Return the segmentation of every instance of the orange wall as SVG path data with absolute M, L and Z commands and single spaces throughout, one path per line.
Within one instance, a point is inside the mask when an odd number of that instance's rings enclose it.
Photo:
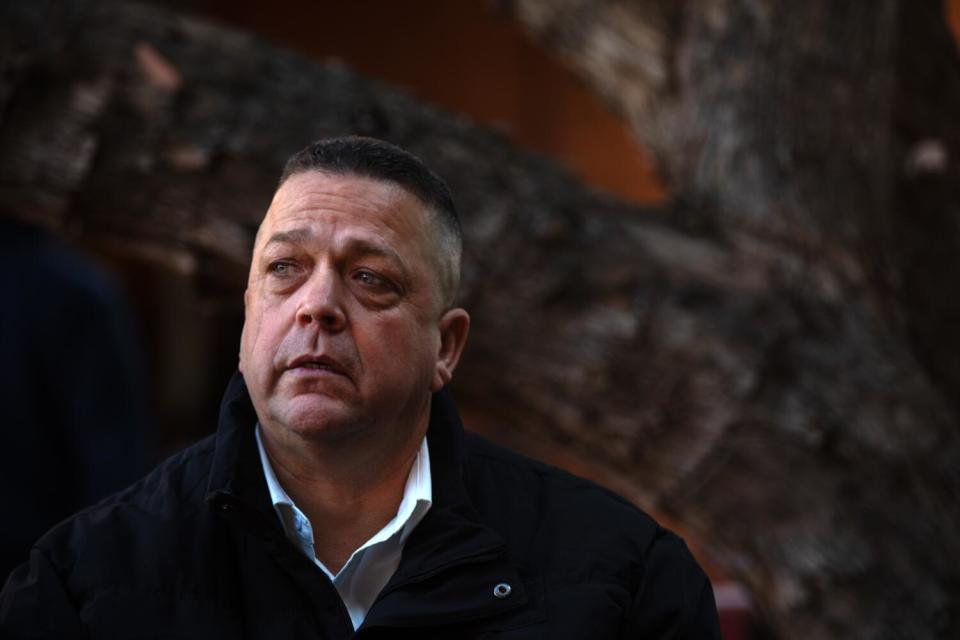
M 411 91 L 421 99 L 497 127 L 522 145 L 556 157 L 584 180 L 637 203 L 659 202 L 664 193 L 646 154 L 633 137 L 625 121 L 611 112 L 580 79 L 529 39 L 512 19 L 495 11 L 489 0 L 439 0 L 320 2 L 313 0 L 289 0 L 283 3 L 241 2 L 234 0 L 204 0 L 196 4 L 207 15 L 260 34 L 316 58 L 339 58 L 357 71 Z
M 260 34 L 316 58 L 339 58 L 361 73 L 410 90 L 421 99 L 501 129 L 520 144 L 553 156 L 589 183 L 637 203 L 657 203 L 666 196 L 645 150 L 634 138 L 624 119 L 613 113 L 579 78 L 529 39 L 512 19 L 495 11 L 490 0 L 408 0 L 402 3 L 379 0 L 330 1 L 290 0 L 280 3 L 246 2 L 235 0 L 200 0 L 192 5 L 206 15 Z M 944 0 L 945 15 L 960 40 L 960 0 Z
M 945 9 L 948 21 L 956 39 L 960 42 L 960 0 L 945 0 Z

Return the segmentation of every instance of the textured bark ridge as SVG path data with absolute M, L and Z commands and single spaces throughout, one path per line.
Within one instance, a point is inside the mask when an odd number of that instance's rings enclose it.
M 957 53 L 933 6 L 746 0 L 630 3 L 520 0 L 500 3 L 580 65 L 601 91 L 624 111 L 658 157 L 676 200 L 661 210 L 641 210 L 585 188 L 550 162 L 515 149 L 497 135 L 336 66 L 319 66 L 246 36 L 136 4 L 3 3 L 0 13 L 0 211 L 49 224 L 74 237 L 193 275 L 207 296 L 239 304 L 251 240 L 285 156 L 316 137 L 350 132 L 384 137 L 414 151 L 449 180 L 461 209 L 467 240 L 463 301 L 474 317 L 473 335 L 454 390 L 472 427 L 579 467 L 644 505 L 675 518 L 710 560 L 746 582 L 779 637 L 936 638 L 960 635 L 960 550 L 957 338 L 958 212 Z
M 695 511 L 721 539 L 730 535 L 757 598 L 771 611 L 778 630 L 787 637 L 945 637 L 958 634 L 958 548 L 951 533 L 957 526 L 957 410 L 960 405 L 960 300 L 953 290 L 960 270 L 960 58 L 945 23 L 942 2 L 788 3 L 765 0 L 703 0 L 597 3 L 581 0 L 509 0 L 501 3 L 547 45 L 562 55 L 634 124 L 638 137 L 654 149 L 679 207 L 707 217 L 742 260 L 761 247 L 777 266 L 756 301 L 776 312 L 736 318 L 754 343 L 744 351 L 752 357 L 719 377 L 725 382 L 750 381 L 725 435 L 711 453 L 717 464 L 696 498 L 673 496 L 673 505 L 687 518 Z M 711 308 L 697 318 L 726 323 L 737 316 Z M 756 277 L 765 272 L 754 262 L 748 272 Z M 739 344 L 723 336 L 724 350 Z M 744 297 L 723 295 L 725 305 Z

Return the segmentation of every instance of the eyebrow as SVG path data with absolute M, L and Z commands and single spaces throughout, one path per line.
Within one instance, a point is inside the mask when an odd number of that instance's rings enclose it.
M 350 239 L 347 244 L 347 252 L 351 254 L 364 255 L 372 255 L 385 257 L 393 260 L 402 266 L 403 262 L 398 254 L 391 247 L 375 244 L 363 239 Z
M 264 245 L 264 248 L 275 243 L 302 243 L 312 237 L 311 231 L 306 228 L 298 228 L 290 230 L 273 233 Z

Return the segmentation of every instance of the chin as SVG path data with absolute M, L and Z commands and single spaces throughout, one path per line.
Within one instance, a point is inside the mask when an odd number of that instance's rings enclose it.
M 363 421 L 348 407 L 334 399 L 323 396 L 300 397 L 288 402 L 281 410 L 272 412 L 275 423 L 305 439 L 316 440 L 338 439 L 348 437 L 363 430 Z

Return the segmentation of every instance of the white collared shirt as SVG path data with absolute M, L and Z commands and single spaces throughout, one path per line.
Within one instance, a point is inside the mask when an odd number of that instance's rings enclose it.
M 336 575 L 332 574 L 315 555 L 313 529 L 309 520 L 288 495 L 278 481 L 262 442 L 259 423 L 256 428 L 256 437 L 264 473 L 272 502 L 288 538 L 330 578 L 343 601 L 355 630 L 360 626 L 374 601 L 398 567 L 404 544 L 410 534 L 432 505 L 432 485 L 429 455 L 426 438 L 422 442 L 407 479 L 403 496 L 395 517 L 354 552 Z

